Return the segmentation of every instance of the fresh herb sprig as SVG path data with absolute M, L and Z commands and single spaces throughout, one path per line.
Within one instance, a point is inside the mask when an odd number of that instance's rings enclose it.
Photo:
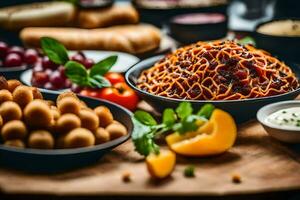
M 53 62 L 57 64 L 65 66 L 65 74 L 68 78 L 72 82 L 80 86 L 87 87 L 97 88 L 110 87 L 111 85 L 109 81 L 104 77 L 104 74 L 107 73 L 116 62 L 118 57 L 117 55 L 110 56 L 104 59 L 93 65 L 91 69 L 87 70 L 81 63 L 74 61 L 69 60 L 67 49 L 61 43 L 54 39 L 49 37 L 41 37 L 41 46 L 43 51 L 49 58 Z
M 134 124 L 134 129 L 132 135 L 132 139 L 134 143 L 136 151 L 142 155 L 146 156 L 152 153 L 159 154 L 159 146 L 155 142 L 155 138 L 161 135 L 170 131 L 175 131 L 181 134 L 191 131 L 197 130 L 199 126 L 199 122 L 206 122 L 210 117 L 215 107 L 211 104 L 206 104 L 195 114 L 193 114 L 193 109 L 191 103 L 187 102 L 181 102 L 178 107 L 174 110 L 170 108 L 165 109 L 162 116 L 162 123 L 158 124 L 156 120 L 148 113 L 144 111 L 136 111 L 132 119 Z

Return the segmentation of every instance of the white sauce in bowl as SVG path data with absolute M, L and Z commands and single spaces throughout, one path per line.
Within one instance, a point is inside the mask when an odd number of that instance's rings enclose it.
M 263 25 L 258 28 L 257 32 L 268 35 L 279 36 L 300 37 L 300 20 L 281 20 L 279 21 L 274 21 Z
M 266 119 L 266 123 L 272 124 L 280 127 L 289 129 L 290 128 L 299 128 L 300 131 L 300 107 L 292 107 L 290 108 L 282 109 L 275 112 L 269 115 Z

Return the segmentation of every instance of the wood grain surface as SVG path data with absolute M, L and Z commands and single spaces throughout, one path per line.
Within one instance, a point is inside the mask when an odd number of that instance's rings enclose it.
M 53 195 L 88 195 L 150 195 L 155 196 L 176 195 L 191 196 L 195 195 L 216 196 L 238 194 L 249 194 L 275 191 L 296 190 L 300 190 L 300 159 L 299 146 L 287 146 L 276 141 L 268 136 L 261 126 L 255 120 L 239 126 L 239 134 L 236 143 L 232 149 L 226 153 L 218 156 L 207 158 L 197 158 L 189 159 L 177 156 L 177 164 L 172 176 L 165 180 L 161 181 L 152 180 L 147 173 L 145 164 L 142 157 L 135 153 L 131 141 L 120 146 L 105 156 L 95 165 L 61 174 L 43 175 L 31 174 L 0 168 L 0 191 L 4 194 L 30 194 Z M 184 178 L 183 171 L 186 166 L 192 164 L 196 166 L 196 178 Z M 128 183 L 122 182 L 122 175 L 126 172 L 130 172 L 132 181 Z M 233 174 L 239 174 L 243 181 L 239 184 L 233 183 L 231 179 Z

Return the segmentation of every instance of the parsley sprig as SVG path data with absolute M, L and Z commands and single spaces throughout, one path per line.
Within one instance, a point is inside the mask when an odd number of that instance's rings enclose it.
M 158 124 L 156 120 L 148 113 L 144 111 L 136 111 L 132 119 L 134 124 L 134 129 L 132 135 L 132 139 L 134 143 L 136 151 L 142 155 L 146 156 L 152 153 L 159 154 L 159 146 L 155 143 L 155 139 L 165 133 L 172 131 L 178 132 L 179 134 L 183 134 L 190 131 L 194 131 L 198 129 L 199 125 L 200 124 L 196 122 L 206 122 L 210 117 L 215 107 L 211 104 L 206 104 L 195 114 L 193 114 L 193 109 L 191 103 L 187 102 L 181 102 L 175 110 L 170 108 L 165 109 L 162 116 L 162 123 Z
M 104 59 L 93 65 L 91 69 L 87 70 L 81 63 L 74 61 L 69 60 L 68 52 L 64 45 L 52 38 L 46 37 L 41 37 L 41 46 L 44 52 L 49 58 L 53 62 L 57 64 L 65 66 L 65 73 L 69 80 L 74 83 L 80 86 L 86 87 L 97 88 L 110 87 L 111 85 L 110 83 L 104 76 L 111 68 L 116 62 L 118 57 L 117 55 L 110 56 Z

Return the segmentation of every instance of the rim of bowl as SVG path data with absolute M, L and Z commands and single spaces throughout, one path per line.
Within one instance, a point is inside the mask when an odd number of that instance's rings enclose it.
M 5 72 L 3 73 L 8 72 L 12 72 L 26 70 L 28 67 L 28 65 L 24 65 L 26 64 L 23 65 L 14 67 L 0 67 L 0 72 Z
M 107 150 L 114 147 L 118 146 L 127 141 L 131 136 L 134 126 L 133 127 L 133 122 L 131 120 L 132 129 L 128 130 L 128 134 L 126 135 L 111 141 L 93 146 L 89 147 L 74 148 L 68 149 L 41 149 L 25 148 L 21 148 L 6 146 L 2 144 L 0 144 L 0 150 L 4 150 L 14 152 L 26 154 L 45 155 L 58 155 L 77 154 L 91 152 L 99 150 Z M 100 99 L 92 98 L 80 95 L 79 96 L 80 98 L 84 98 L 91 99 L 99 101 L 99 103 L 103 102 L 111 105 L 116 107 L 124 112 L 130 117 L 134 114 L 133 113 L 127 109 L 119 105 L 109 101 Z M 44 89 L 40 89 L 41 93 L 59 94 L 59 92 L 55 91 L 51 91 Z
M 271 35 L 258 32 L 258 28 L 266 24 L 277 21 L 291 20 L 295 20 L 300 21 L 300 18 L 294 17 L 289 18 L 283 17 L 279 18 L 277 18 L 270 20 L 259 23 L 256 25 L 254 31 L 255 29 L 255 34 L 257 34 L 268 37 L 281 38 L 298 39 L 300 38 L 300 36 L 292 36 L 276 35 Z
M 289 101 L 284 101 L 273 103 L 266 105 L 259 109 L 256 115 L 257 120 L 263 125 L 274 129 L 285 131 L 295 131 L 300 132 L 300 128 L 292 128 L 294 127 L 286 128 L 281 127 L 278 125 L 274 125 L 276 124 L 269 123 L 265 121 L 265 118 L 262 118 L 262 116 L 268 109 L 273 108 L 279 108 L 269 114 L 269 115 L 283 108 L 281 108 L 282 105 L 291 104 L 298 104 L 300 108 L 300 100 L 287 100 Z
M 135 82 L 134 85 L 130 79 L 130 75 L 137 70 L 143 66 L 144 66 L 143 63 L 146 62 L 154 61 L 154 63 L 158 61 L 165 56 L 163 55 L 159 55 L 157 56 L 151 57 L 144 60 L 129 68 L 125 74 L 125 79 L 128 85 L 136 91 L 145 95 L 150 96 L 154 98 L 166 101 L 181 102 L 202 103 L 228 103 L 241 102 L 262 101 L 267 99 L 278 98 L 285 96 L 289 94 L 293 94 L 295 93 L 300 94 L 300 87 L 292 91 L 282 94 L 264 97 L 254 98 L 245 99 L 231 100 L 198 100 L 178 99 L 172 98 L 155 95 L 142 90 L 140 88 L 136 87 Z M 144 70 L 148 69 L 148 68 L 152 67 L 153 64 L 147 68 L 143 69 Z M 298 80 L 300 79 L 297 76 Z

